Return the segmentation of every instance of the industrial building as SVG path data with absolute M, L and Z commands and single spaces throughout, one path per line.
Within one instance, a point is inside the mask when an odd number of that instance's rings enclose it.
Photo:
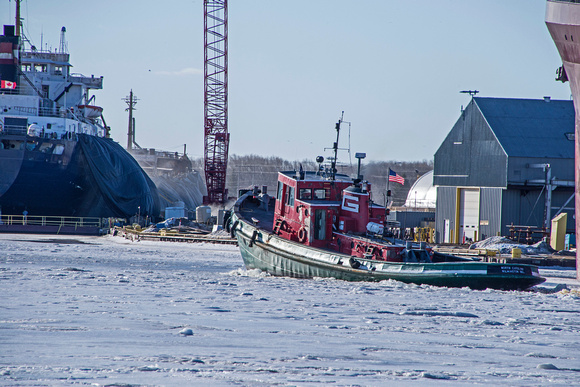
M 510 231 L 524 229 L 537 230 L 548 229 L 552 218 L 563 211 L 569 214 L 567 228 L 573 233 L 574 228 L 574 129 L 575 117 L 573 101 L 544 99 L 518 99 L 473 97 L 435 154 L 433 183 L 437 191 L 436 199 L 435 238 L 437 243 L 462 243 L 479 240 L 498 235 L 510 235 Z

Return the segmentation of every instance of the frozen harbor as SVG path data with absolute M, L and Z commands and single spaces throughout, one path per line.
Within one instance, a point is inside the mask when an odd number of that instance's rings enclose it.
M 15 235 L 0 235 L 0 384 L 29 386 L 48 385 L 156 386 L 207 385 L 384 385 L 388 383 L 428 385 L 437 384 L 470 385 L 580 385 L 580 293 L 575 289 L 555 293 L 533 292 L 478 291 L 407 285 L 392 281 L 377 283 L 351 283 L 329 279 L 305 280 L 272 277 L 244 269 L 236 246 L 132 242 L 116 237 L 78 237 Z

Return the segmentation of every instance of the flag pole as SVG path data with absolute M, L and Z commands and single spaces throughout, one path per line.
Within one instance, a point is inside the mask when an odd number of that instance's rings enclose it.
M 387 179 L 386 186 L 386 190 L 385 209 L 385 227 L 386 225 L 388 213 L 389 193 L 390 172 L 391 171 L 390 167 L 388 167 Z

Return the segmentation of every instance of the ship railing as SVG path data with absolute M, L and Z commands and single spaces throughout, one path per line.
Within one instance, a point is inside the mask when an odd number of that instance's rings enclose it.
M 0 94 L 0 95 L 4 96 L 9 95 L 26 95 L 30 94 L 28 92 L 29 86 L 25 85 L 21 85 L 17 83 L 16 87 L 14 89 L 10 89 L 6 88 L 5 89 L 1 89 Z
M 94 77 L 94 75 L 90 77 L 75 73 L 76 74 L 72 74 L 69 78 L 71 82 L 76 83 L 80 83 L 84 85 L 85 87 L 95 89 L 102 89 L 103 79 L 103 77 Z
M 64 117 L 64 113 L 55 108 L 40 108 L 25 106 L 13 106 L 9 107 L 5 106 L 0 106 L 0 110 L 7 116 L 36 116 L 36 115 L 48 117 Z
M 68 118 L 74 119 L 90 124 L 96 123 L 100 125 L 101 121 L 98 117 L 90 120 L 86 119 L 83 115 L 79 114 L 79 110 L 73 111 L 48 107 L 46 108 L 40 108 L 21 106 L 13 106 L 9 107 L 5 106 L 0 106 L 0 111 L 4 112 L 5 115 L 10 116 L 35 116 Z
M 22 61 L 27 62 L 34 62 L 34 60 L 42 59 L 44 60 L 58 62 L 68 62 L 71 54 L 65 53 L 57 53 L 44 50 L 25 50 L 20 53 Z
M 5 125 L 0 127 L 0 133 L 6 134 L 17 135 L 25 135 L 27 132 L 27 128 L 22 126 L 9 125 Z
M 11 225 L 47 226 L 70 227 L 78 228 L 89 227 L 102 227 L 102 222 L 101 218 L 95 217 L 70 217 L 48 216 L 15 215 L 0 215 L 0 224 Z

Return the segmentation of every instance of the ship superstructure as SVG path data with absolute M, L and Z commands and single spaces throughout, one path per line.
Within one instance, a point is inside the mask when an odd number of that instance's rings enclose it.
M 55 52 L 39 50 L 33 45 L 26 49 L 20 49 L 20 37 L 16 35 L 13 26 L 4 26 L 4 35 L 0 37 L 0 74 L 3 82 L 0 97 L 0 108 L 1 120 L 4 132 L 15 134 L 27 133 L 29 129 L 33 132 L 39 132 L 42 138 L 46 135 L 55 138 L 69 137 L 76 132 L 102 137 L 107 135 L 101 116 L 102 108 L 94 105 L 94 97 L 89 94 L 91 89 L 102 89 L 103 77 L 86 76 L 71 73 L 70 55 L 66 52 L 60 51 Z M 61 40 L 64 39 L 65 28 L 63 27 Z

